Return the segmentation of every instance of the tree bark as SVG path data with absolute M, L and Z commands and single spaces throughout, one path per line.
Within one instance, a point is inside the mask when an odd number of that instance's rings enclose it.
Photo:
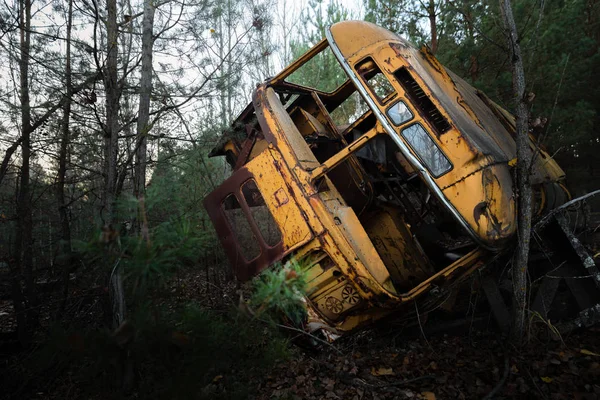
M 150 100 L 152 89 L 152 68 L 153 32 L 155 8 L 151 0 L 145 0 L 144 5 L 144 15 L 142 25 L 142 51 L 139 106 L 139 112 L 137 124 L 137 133 L 140 143 L 136 150 L 135 187 L 135 194 L 137 198 L 141 200 L 144 196 L 145 190 L 147 157 L 147 136 L 150 129 L 149 122 Z
M 31 25 L 31 0 L 21 0 L 20 5 L 20 56 L 19 61 L 20 83 L 21 117 L 21 156 L 22 160 L 19 189 L 17 200 L 17 220 L 15 248 L 16 271 L 13 272 L 16 278 L 13 282 L 20 287 L 13 288 L 13 293 L 22 292 L 20 286 L 21 277 L 25 285 L 24 296 L 18 296 L 14 299 L 16 303 L 21 299 L 25 304 L 15 305 L 15 310 L 22 309 L 25 315 L 17 312 L 17 322 L 19 326 L 20 340 L 24 343 L 29 342 L 36 322 L 38 313 L 33 271 L 32 247 L 33 235 L 30 183 L 31 131 L 32 133 L 30 100 L 29 91 L 30 37 Z
M 105 143 L 104 149 L 105 153 L 104 167 L 105 179 L 105 183 L 103 203 L 104 219 L 104 224 L 111 224 L 114 218 L 113 211 L 115 199 L 116 171 L 117 173 L 118 137 L 119 97 L 120 97 L 117 72 L 118 66 L 118 40 L 117 9 L 116 0 L 107 0 L 107 18 L 106 22 L 107 30 L 107 56 L 104 77 L 106 97 L 106 110 Z
M 15 151 L 18 149 L 22 142 L 22 136 L 21 136 L 10 146 L 6 149 L 5 155 L 0 166 L 0 184 L 1 184 L 6 174 L 10 160 Z
M 432 54 L 436 54 L 438 47 L 438 40 L 437 25 L 435 7 L 435 0 L 430 0 L 427 8 L 429 21 L 430 25 L 431 41 L 431 50 Z
M 517 249 L 513 261 L 512 275 L 513 283 L 513 295 L 512 336 L 516 344 L 522 344 L 525 331 L 525 319 L 527 304 L 527 272 L 531 230 L 532 210 L 532 191 L 530 181 L 529 168 L 532 156 L 529 145 L 528 126 L 528 108 L 525 97 L 525 76 L 517 30 L 512 11 L 510 0 L 499 0 L 507 42 L 510 53 L 514 98 L 516 110 L 516 128 L 517 170 L 516 174 L 517 186 L 517 207 L 518 235 L 519 239 Z
M 118 124 L 120 92 L 118 80 L 118 40 L 117 7 L 116 0 L 107 0 L 107 57 L 104 75 L 106 98 L 105 154 L 105 182 L 103 207 L 104 211 L 104 222 L 108 230 L 117 230 L 112 226 L 115 217 L 114 211 L 117 171 L 118 137 L 119 128 Z M 109 286 L 109 301 L 111 305 L 111 320 L 114 330 L 125 321 L 125 297 L 121 271 L 119 267 L 119 259 L 113 261 L 115 265 L 110 265 Z
M 61 123 L 61 137 L 59 153 L 59 162 L 56 193 L 60 223 L 61 234 L 61 238 L 59 246 L 59 265 L 61 266 L 63 275 L 63 293 L 59 308 L 58 314 L 62 313 L 66 305 L 68 291 L 68 287 L 71 256 L 71 231 L 68 210 L 68 206 L 65 197 L 65 182 L 67 167 L 68 150 L 70 142 L 70 119 L 72 95 L 71 50 L 72 17 L 73 13 L 73 0 L 69 0 L 68 7 L 67 23 L 66 44 L 65 79 L 65 92 L 66 100 L 63 106 L 63 117 Z

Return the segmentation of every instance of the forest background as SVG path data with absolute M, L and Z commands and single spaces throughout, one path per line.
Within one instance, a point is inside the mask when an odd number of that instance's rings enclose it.
M 146 325 L 155 332 L 170 324 L 212 326 L 202 337 L 222 337 L 209 347 L 235 343 L 223 317 L 206 314 L 204 305 L 162 312 L 153 294 L 173 289 L 173 278 L 185 271 L 204 274 L 202 290 L 221 302 L 229 277 L 224 257 L 201 200 L 231 173 L 223 160 L 206 157 L 221 133 L 248 103 L 255 85 L 278 71 L 324 37 L 326 26 L 345 19 L 365 19 L 397 32 L 417 45 L 428 45 L 442 63 L 509 110 L 513 104 L 510 65 L 497 0 L 365 0 L 358 3 L 316 0 L 300 5 L 290 0 L 104 0 L 13 0 L 0 5 L 0 306 L 1 354 L 9 355 L 48 340 L 55 344 L 39 371 L 56 365 L 62 344 L 78 348 L 81 338 L 104 327 L 120 327 L 128 314 L 136 320 L 137 337 Z M 570 188 L 575 196 L 600 186 L 600 168 L 596 162 L 600 147 L 600 9 L 599 0 L 513 0 L 513 7 L 519 30 L 529 92 L 536 94 L 531 106 L 532 122 L 547 120 L 539 138 L 566 171 Z M 312 65 L 309 79 L 336 80 L 333 70 L 326 63 Z M 120 361 L 122 346 L 105 352 L 108 365 L 126 365 L 117 375 L 125 377 L 130 367 Z M 239 360 L 247 349 L 243 346 L 231 350 L 232 357 L 224 365 Z M 190 365 L 209 364 L 199 352 L 190 356 Z M 120 301 L 106 301 L 107 294 L 122 293 Z M 244 339 L 264 346 L 262 335 Z M 29 385 L 13 383 L 22 391 Z

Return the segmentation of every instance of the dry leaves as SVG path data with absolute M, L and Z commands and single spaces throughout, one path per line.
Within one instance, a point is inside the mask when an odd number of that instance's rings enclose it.
M 395 375 L 392 368 L 381 367 L 377 368 L 373 367 L 371 370 L 371 375 L 376 376 L 386 376 Z
M 431 339 L 429 344 L 415 340 L 408 340 L 399 346 L 394 346 L 382 339 L 374 338 L 355 345 L 347 354 L 337 355 L 327 351 L 283 364 L 279 372 L 271 374 L 273 386 L 265 385 L 256 399 L 265 400 L 275 397 L 281 398 L 314 400 L 321 399 L 377 400 L 409 399 L 428 400 L 460 398 L 485 398 L 504 375 L 504 351 L 500 349 L 500 342 L 493 334 L 473 338 L 450 337 L 446 336 Z M 510 353 L 509 369 L 510 375 L 496 398 L 546 398 L 550 400 L 574 399 L 600 399 L 600 349 L 596 332 L 589 331 L 584 334 L 570 337 L 565 343 L 551 343 L 547 346 L 529 346 L 519 352 Z M 412 380 L 424 376 L 432 376 L 428 379 Z

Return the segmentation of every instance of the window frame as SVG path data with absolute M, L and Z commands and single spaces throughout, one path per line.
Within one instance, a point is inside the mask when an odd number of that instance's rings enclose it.
M 453 170 L 454 166 L 451 160 L 436 142 L 432 137 L 431 133 L 424 127 L 422 121 L 418 121 L 406 126 L 400 130 L 399 134 L 403 141 L 405 141 L 411 150 L 415 155 L 427 169 L 430 174 L 436 179 L 439 178 Z M 406 136 L 402 133 L 406 130 L 414 126 L 418 126 L 421 127 L 437 150 L 444 158 L 449 164 L 449 168 L 438 174 L 434 174 L 430 167 L 421 154 L 415 148 Z
M 368 55 L 357 62 L 353 64 L 353 70 L 356 74 L 361 79 L 362 83 L 366 86 L 373 97 L 378 101 L 380 105 L 384 106 L 392 100 L 398 96 L 398 92 L 389 78 L 373 57 L 372 55 Z M 359 70 L 359 66 L 365 62 L 370 59 L 379 71 L 379 73 L 383 75 L 393 90 L 392 92 L 387 95 L 383 98 L 380 97 L 369 83 L 369 80 L 366 80 L 363 74 L 361 74 Z M 376 76 L 377 74 L 373 75 Z
M 386 117 L 391 121 L 394 126 L 399 127 L 400 127 L 414 120 L 415 120 L 415 114 L 408 105 L 410 102 L 403 98 L 401 98 L 394 102 L 389 106 L 387 108 L 385 111 Z M 392 108 L 397 104 L 400 103 L 401 101 L 410 113 L 411 114 L 411 118 L 399 124 L 396 124 L 392 118 L 389 113 Z
M 307 59 L 283 77 L 281 79 L 281 84 L 305 89 L 308 92 L 314 92 L 326 95 L 332 95 L 338 92 L 350 79 L 329 45 L 327 44 L 320 50 Z M 345 80 L 339 84 L 336 88 L 330 91 L 327 91 L 302 84 L 289 81 L 289 78 L 299 71 L 316 58 L 328 50 L 331 52 L 332 58 L 337 64 L 340 71 L 345 76 Z M 303 56 L 315 48 L 313 47 L 303 54 Z M 299 59 L 288 66 L 288 68 L 299 60 Z M 315 47 L 319 45 L 318 43 Z
M 252 215 L 250 208 L 245 198 L 243 191 L 243 187 L 251 181 L 255 181 L 254 182 L 268 211 L 274 220 L 274 217 L 267 205 L 263 195 L 259 188 L 254 177 L 250 177 L 239 184 L 238 188 L 225 196 L 221 202 L 219 207 L 230 232 L 233 234 L 235 243 L 239 253 L 246 263 L 251 263 L 257 260 L 263 255 L 264 251 L 263 246 L 267 250 L 274 249 L 283 243 L 283 235 L 278 225 L 277 227 L 280 238 L 278 242 L 271 246 L 265 239 L 255 219 Z M 230 196 L 234 197 L 238 203 L 242 212 L 246 219 L 251 231 L 258 243 L 259 252 L 255 257 L 248 259 L 247 255 L 243 251 L 237 230 L 233 227 L 229 218 L 226 212 L 225 203 Z M 257 233 L 261 238 L 256 238 Z
M 283 241 L 283 235 L 273 215 L 266 202 L 263 194 L 260 190 L 257 183 L 256 179 L 251 178 L 244 181 L 240 186 L 240 193 L 244 200 L 250 212 L 249 216 L 256 227 L 265 245 L 269 248 L 274 248 Z M 252 209 L 256 207 L 265 207 L 269 215 L 274 228 L 277 230 L 278 236 L 278 240 L 274 244 L 270 244 L 263 232 L 257 220 L 254 216 Z M 258 193 L 263 204 L 256 206 L 250 206 L 246 197 L 246 193 L 244 192 L 244 188 L 251 183 L 253 183 L 257 193 Z M 248 188 L 249 192 L 254 189 Z

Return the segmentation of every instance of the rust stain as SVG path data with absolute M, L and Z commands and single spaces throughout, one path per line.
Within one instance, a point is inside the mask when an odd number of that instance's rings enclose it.
M 281 188 L 276 191 L 274 196 L 275 196 L 277 203 L 278 207 L 279 207 L 288 203 L 289 200 L 285 192 L 282 188 Z
M 295 256 L 313 260 L 307 266 L 308 282 L 307 303 L 311 313 L 339 332 L 353 330 L 427 295 L 437 296 L 481 267 L 491 255 L 471 242 L 452 260 L 432 261 L 435 252 L 442 258 L 450 246 L 442 247 L 437 239 L 427 248 L 423 226 L 431 225 L 445 237 L 463 229 L 458 220 L 450 221 L 443 202 L 448 202 L 480 240 L 491 242 L 509 237 L 514 231 L 514 202 L 512 198 L 512 180 L 506 158 L 474 141 L 470 129 L 493 136 L 498 133 L 477 130 L 486 119 L 480 119 L 480 105 L 493 109 L 491 114 L 505 125 L 510 125 L 510 116 L 490 101 L 467 93 L 461 80 L 445 69 L 428 49 L 417 50 L 392 33 L 365 22 L 355 21 L 335 24 L 330 32 L 354 76 L 329 94 L 289 82 L 287 78 L 329 45 L 324 39 L 276 76 L 257 86 L 250 104 L 235 121 L 245 125 L 245 138 L 230 138 L 214 153 L 222 156 L 229 148 L 236 158 L 234 174 L 205 198 L 204 204 L 239 280 L 247 280 L 275 262 Z M 389 105 L 401 99 L 414 116 L 410 123 L 420 123 L 454 168 L 429 181 L 416 174 L 416 165 L 387 159 L 375 161 L 367 157 L 369 146 L 386 134 L 402 136 L 402 126 L 383 129 Z M 348 128 L 332 121 L 331 113 L 362 85 L 366 90 L 376 65 L 392 86 L 391 96 L 383 100 L 367 90 L 373 101 L 372 108 Z M 254 179 L 267 208 L 281 233 L 282 240 L 272 247 L 266 243 L 240 188 L 250 179 Z M 260 249 L 259 257 L 246 261 L 240 247 L 239 232 L 230 227 L 221 204 L 231 195 L 235 196 Z M 552 159 L 539 175 L 555 179 L 562 177 L 560 168 Z M 342 166 L 352 172 L 345 179 L 335 178 L 335 171 Z M 371 196 L 363 204 L 353 203 L 357 196 Z M 410 73 L 409 79 L 402 81 L 399 68 Z M 385 179 L 393 180 L 400 193 L 395 193 Z M 434 188 L 443 191 L 443 197 L 431 196 Z M 406 144 L 418 159 L 424 157 Z M 368 57 L 374 62 L 368 66 L 363 63 Z M 366 68 L 353 72 L 360 64 Z M 384 153 L 394 151 L 391 145 Z M 347 188 L 356 185 L 355 192 Z

